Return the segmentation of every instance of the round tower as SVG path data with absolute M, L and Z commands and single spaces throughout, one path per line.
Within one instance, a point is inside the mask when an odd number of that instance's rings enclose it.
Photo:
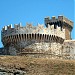
M 26 55 L 30 55 L 34 56 L 34 55 L 38 57 L 40 53 L 40 57 L 41 56 L 45 54 L 45 56 L 49 56 L 47 55 L 52 56 L 50 55 L 54 53 L 57 54 L 55 55 L 60 54 L 60 49 L 64 41 L 64 37 L 60 37 L 65 34 L 64 29 L 62 33 L 60 29 L 59 28 L 61 27 L 58 27 L 55 31 L 54 29 L 54 25 L 47 28 L 44 28 L 44 26 L 39 24 L 38 26 L 33 26 L 30 24 L 28 24 L 24 27 L 21 26 L 21 24 L 15 24 L 13 28 L 12 29 L 11 25 L 7 26 L 3 28 L 1 33 L 2 41 L 3 44 L 5 49 L 6 49 L 7 52 L 5 53 L 12 55 L 22 55 L 20 54 L 24 55 L 22 54 Z M 62 34 L 61 36 L 57 35 L 56 35 L 58 31 Z

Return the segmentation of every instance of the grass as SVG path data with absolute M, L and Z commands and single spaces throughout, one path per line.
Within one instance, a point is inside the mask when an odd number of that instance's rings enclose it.
M 57 59 L 53 59 L 41 58 L 33 58 L 22 56 L 0 56 L 0 67 L 2 67 L 8 69 L 8 68 L 11 69 L 15 69 L 22 70 L 27 72 L 27 75 L 75 75 L 75 60 L 65 60 L 59 59 L 61 60 Z

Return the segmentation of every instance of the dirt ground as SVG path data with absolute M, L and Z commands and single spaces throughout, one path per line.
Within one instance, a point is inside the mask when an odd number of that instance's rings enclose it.
M 8 69 L 14 69 L 21 70 L 26 72 L 26 75 L 75 75 L 75 60 L 69 60 L 55 59 L 41 58 L 33 58 L 22 56 L 0 56 L 0 67 Z

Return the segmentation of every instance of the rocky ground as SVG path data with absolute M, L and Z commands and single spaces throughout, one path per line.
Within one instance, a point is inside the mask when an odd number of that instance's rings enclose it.
M 60 59 L 61 60 L 56 59 L 52 59 L 42 58 L 33 58 L 22 56 L 0 56 L 0 75 L 75 75 L 75 60 L 62 60 Z

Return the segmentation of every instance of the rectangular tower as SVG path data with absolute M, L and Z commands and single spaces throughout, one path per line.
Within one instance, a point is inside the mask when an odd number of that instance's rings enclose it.
M 54 25 L 55 30 L 57 28 L 58 27 L 56 26 L 61 27 L 61 31 L 63 27 L 65 30 L 65 38 L 66 40 L 70 40 L 71 38 L 71 32 L 73 28 L 73 22 L 67 18 L 63 16 L 58 16 L 58 17 L 57 19 L 54 15 L 51 19 L 49 17 L 45 18 L 45 24 L 47 28 L 49 23 L 49 25 Z

